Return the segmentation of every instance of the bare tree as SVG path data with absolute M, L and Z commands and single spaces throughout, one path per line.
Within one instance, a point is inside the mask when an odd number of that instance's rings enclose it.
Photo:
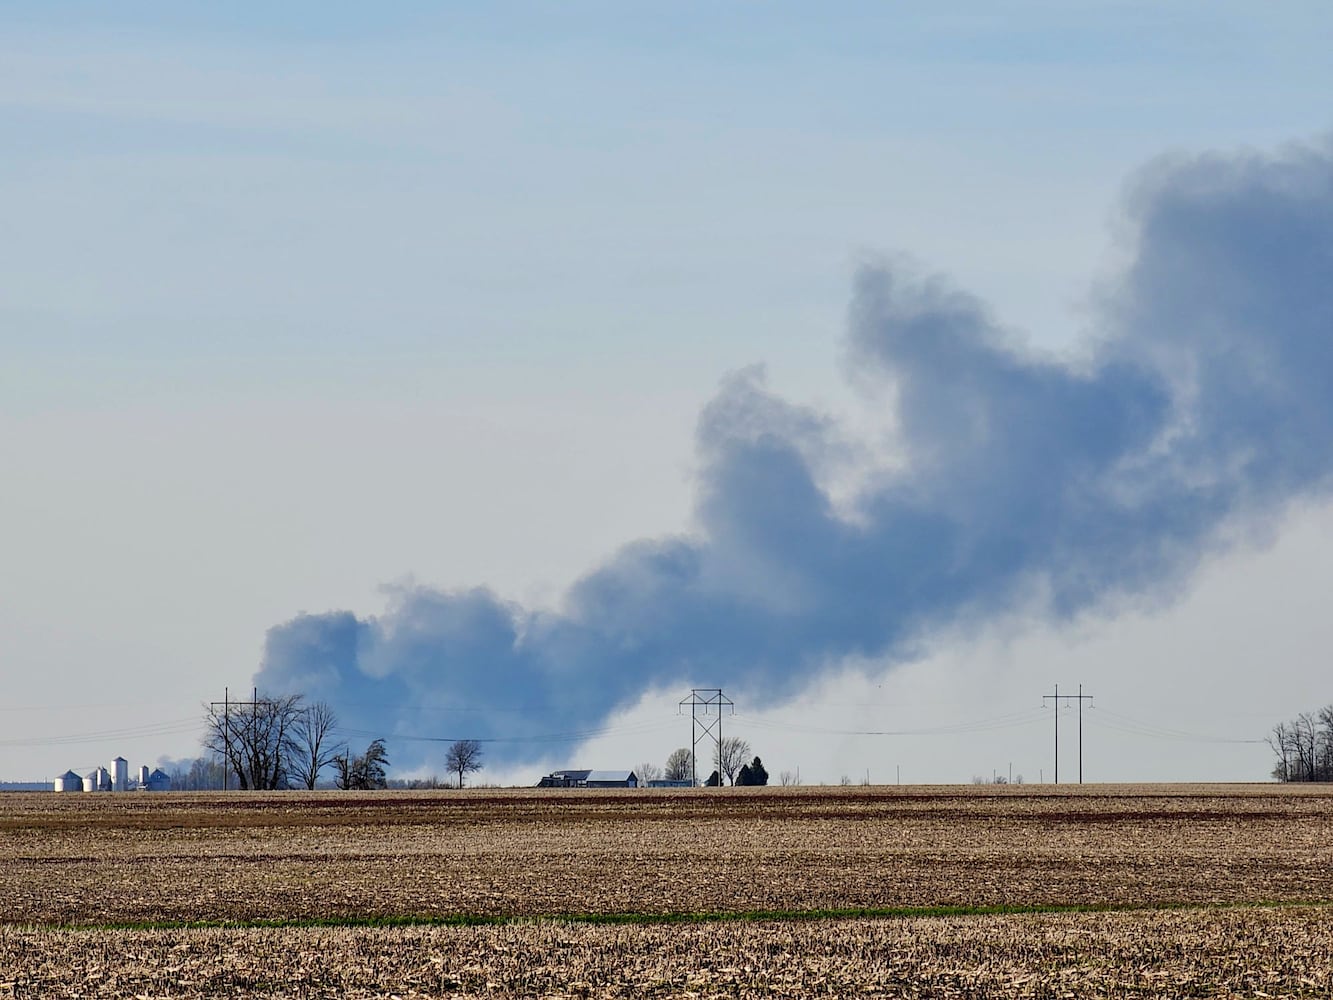
M 779 776 L 780 785 L 785 787 L 799 784 L 797 777 L 791 770 L 783 770 Z
M 334 755 L 332 763 L 337 773 L 336 783 L 338 788 L 346 790 L 357 790 L 380 789 L 387 787 L 386 769 L 390 763 L 387 757 L 387 750 L 383 739 L 376 739 L 369 744 L 365 753 L 354 757 L 345 749 L 339 754 Z
M 226 760 L 227 769 L 234 774 L 240 789 L 275 789 L 287 787 L 291 772 L 291 763 L 297 752 L 297 721 L 302 711 L 302 699 L 299 694 L 280 697 L 258 698 L 253 702 L 231 705 L 220 711 L 215 707 L 208 707 L 203 745 Z
M 1320 779 L 1326 781 L 1333 781 L 1333 704 L 1329 704 L 1320 710 L 1318 716 L 1320 731 L 1319 737 L 1321 754 Z
M 662 770 L 659 766 L 649 762 L 645 762 L 638 765 L 635 772 L 641 786 L 646 785 L 648 782 L 658 780 L 662 774 Z
M 290 770 L 293 777 L 303 787 L 313 790 L 316 786 L 321 770 L 332 765 L 343 748 L 333 743 L 331 735 L 337 724 L 336 716 L 332 708 L 325 701 L 318 701 L 304 706 L 296 718 L 294 732 L 296 751 L 293 755 Z
M 667 780 L 676 781 L 692 780 L 694 776 L 693 754 L 689 748 L 679 748 L 671 753 L 666 761 L 664 775 Z
M 1333 781 L 1333 704 L 1313 713 L 1305 712 L 1288 722 L 1276 725 L 1265 740 L 1278 758 L 1272 773 L 1276 780 L 1294 782 Z
M 451 771 L 457 773 L 459 789 L 463 787 L 466 773 L 479 771 L 482 767 L 481 759 L 483 751 L 480 742 L 474 739 L 457 740 L 451 745 L 446 756 L 445 765 Z
M 164 762 L 162 766 L 166 770 L 171 780 L 171 790 L 176 791 L 218 790 L 222 788 L 224 768 L 220 756 L 208 755 L 189 760 L 183 760 L 168 764 Z
M 1318 781 L 1317 759 L 1318 755 L 1318 728 L 1315 715 L 1309 712 L 1304 712 L 1297 716 L 1291 725 L 1294 732 L 1294 744 L 1297 765 L 1303 781 Z
M 1278 758 L 1271 775 L 1276 779 L 1285 782 L 1293 780 L 1291 760 L 1292 756 L 1292 739 L 1288 725 L 1284 723 L 1278 723 L 1265 739 L 1268 744 Z
M 729 783 L 734 785 L 735 778 L 751 753 L 751 748 L 748 742 L 738 737 L 724 737 L 715 749 L 714 763 L 719 771 L 727 777 Z

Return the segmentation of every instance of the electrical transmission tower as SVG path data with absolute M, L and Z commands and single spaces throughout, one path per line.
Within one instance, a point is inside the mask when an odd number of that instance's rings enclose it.
M 691 759 L 693 785 L 698 786 L 697 772 L 698 746 L 700 742 L 715 742 L 719 773 L 721 766 L 722 732 L 722 720 L 724 709 L 730 709 L 734 716 L 734 702 L 725 696 L 722 689 L 697 689 L 692 689 L 690 695 L 679 702 L 679 708 L 691 707 L 692 726 Z M 709 713 L 715 709 L 715 714 Z
M 1093 696 L 1084 694 L 1080 683 L 1078 694 L 1061 696 L 1056 683 L 1053 695 L 1043 695 L 1043 703 L 1048 699 L 1054 699 L 1055 751 L 1055 784 L 1059 783 L 1058 759 L 1059 751 L 1058 722 L 1059 718 L 1060 700 L 1063 696 L 1067 707 L 1069 701 L 1073 700 L 1078 702 L 1078 757 L 1079 783 L 1083 783 L 1083 750 L 1082 727 L 1082 709 L 1084 701 L 1092 701 Z

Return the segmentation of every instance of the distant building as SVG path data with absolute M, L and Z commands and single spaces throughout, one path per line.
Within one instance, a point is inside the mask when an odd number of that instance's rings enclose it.
M 57 792 L 70 792 L 83 790 L 83 778 L 76 772 L 69 770 L 54 779 L 53 790 Z
M 651 788 L 687 788 L 694 787 L 694 781 L 688 778 L 684 779 L 651 779 L 647 782 L 646 787 Z
M 631 788 L 638 788 L 638 780 L 636 775 L 632 770 L 616 771 L 593 770 L 589 772 L 585 785 L 590 788 L 614 788 L 618 787 Z
M 546 788 L 637 788 L 639 784 L 636 774 L 631 770 L 601 770 L 575 769 L 554 771 L 540 779 L 537 787 Z
M 562 770 L 554 771 L 539 780 L 538 787 L 547 788 L 559 788 L 584 787 L 591 770 Z
M 170 791 L 172 787 L 172 781 L 169 775 L 161 769 L 157 768 L 150 773 L 146 781 L 140 787 L 146 790 L 153 792 L 161 792 Z

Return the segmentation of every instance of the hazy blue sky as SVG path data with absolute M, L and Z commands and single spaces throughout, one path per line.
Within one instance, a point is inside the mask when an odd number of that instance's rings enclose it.
M 0 778 L 40 778 L 125 755 L 134 764 L 194 754 L 201 703 L 253 683 L 271 627 L 338 610 L 406 632 L 412 598 L 486 587 L 528 634 L 550 619 L 558 657 L 508 666 L 479 687 L 525 687 L 528 669 L 571 691 L 615 677 L 615 705 L 645 697 L 594 746 L 503 750 L 514 781 L 552 765 L 609 767 L 662 759 L 689 734 L 674 705 L 692 684 L 734 688 L 740 727 L 775 772 L 955 781 L 1010 763 L 1031 779 L 1050 770 L 1050 715 L 1040 716 L 1041 692 L 1084 684 L 1096 694 L 1097 779 L 1263 779 L 1268 749 L 1169 735 L 1259 737 L 1275 722 L 1333 700 L 1326 660 L 1333 513 L 1318 452 L 1323 419 L 1231 405 L 1246 352 L 1279 340 L 1291 348 L 1267 374 L 1327 386 L 1329 230 L 1333 13 L 1325 3 L 1033 4 L 691 5 L 355 5 L 6 5 L 0 9 L 0 602 Z M 838 516 L 904 530 L 900 516 L 876 519 L 884 476 L 914 498 L 914 517 L 942 511 L 969 525 L 980 508 L 953 501 L 1001 481 L 932 473 L 928 444 L 962 461 L 952 421 L 985 401 L 1041 399 L 1039 422 L 1059 425 L 1091 383 L 1098 425 L 1133 441 L 1138 418 L 1106 416 L 1121 405 L 1157 412 L 1159 382 L 1119 376 L 1115 361 L 1180 373 L 1232 343 L 1214 313 L 1246 330 L 1218 379 L 1216 434 L 1174 460 L 1154 529 L 1100 541 L 1142 557 L 1107 585 L 1084 586 L 1048 558 L 998 573 L 1032 495 L 997 497 L 985 571 L 948 574 L 950 596 L 903 628 L 845 625 L 783 574 L 838 583 L 856 608 L 876 604 L 870 571 L 783 564 L 778 543 L 742 544 L 750 532 L 800 534 L 729 498 L 762 496 L 770 481 L 729 456 L 744 421 L 775 421 Z M 693 637 L 644 669 L 617 645 L 618 619 L 662 603 L 617 550 L 640 539 L 683 539 L 730 599 L 766 601 L 782 613 L 733 632 L 683 615 L 662 622 Z M 901 302 L 867 320 L 865 277 L 905 271 L 940 276 L 981 303 L 982 326 L 1017 356 L 963 350 L 959 370 L 892 340 Z M 469 676 L 496 670 L 489 646 L 452 646 L 457 628 L 430 620 L 403 695 L 436 709 L 409 721 L 385 707 L 379 725 L 468 735 Z M 777 701 L 760 698 L 760 667 L 707 665 L 761 634 L 774 637 L 764 671 L 792 644 Z M 1211 183 L 1203 153 L 1218 157 L 1225 227 L 1181 223 L 1169 210 Z M 1217 277 L 1257 274 L 1268 303 L 1290 289 L 1303 319 L 1254 312 Z M 1205 512 L 1176 501 L 1178 488 L 1229 476 L 1244 444 L 1251 472 Z M 1189 285 L 1177 255 L 1208 256 L 1214 236 L 1242 249 Z M 1287 227 L 1264 228 L 1270 194 L 1303 169 Z M 990 456 L 1006 468 L 1040 470 L 1033 438 Z M 391 758 L 431 769 L 433 748 L 389 735 Z M 907 560 L 882 602 L 900 601 L 932 573 Z M 387 641 L 356 668 L 392 681 L 399 647 Z M 965 734 L 856 738 L 848 730 L 935 730 L 963 723 Z M 1313 401 L 1319 393 L 1280 381 L 1269 396 Z M 574 727 L 555 699 L 547 733 Z M 1104 509 L 1059 523 L 1105 525 Z

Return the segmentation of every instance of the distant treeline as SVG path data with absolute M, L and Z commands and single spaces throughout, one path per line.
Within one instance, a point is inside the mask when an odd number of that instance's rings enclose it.
M 173 791 L 198 791 L 221 790 L 223 786 L 224 769 L 220 760 L 214 757 L 201 756 L 197 758 L 173 761 L 163 761 L 161 766 L 171 778 Z M 383 787 L 406 790 L 419 789 L 446 789 L 459 787 L 457 776 L 431 776 L 412 778 L 387 778 Z M 323 789 L 334 789 L 340 787 L 336 780 L 320 780 L 316 787 Z M 49 788 L 49 782 L 34 787 Z M 235 782 L 232 778 L 229 786 L 235 788 Z
M 1306 782 L 1333 781 L 1333 703 L 1315 712 L 1305 712 L 1288 722 L 1277 724 L 1267 738 L 1267 742 L 1278 757 L 1271 775 L 1278 780 L 1286 782 Z

